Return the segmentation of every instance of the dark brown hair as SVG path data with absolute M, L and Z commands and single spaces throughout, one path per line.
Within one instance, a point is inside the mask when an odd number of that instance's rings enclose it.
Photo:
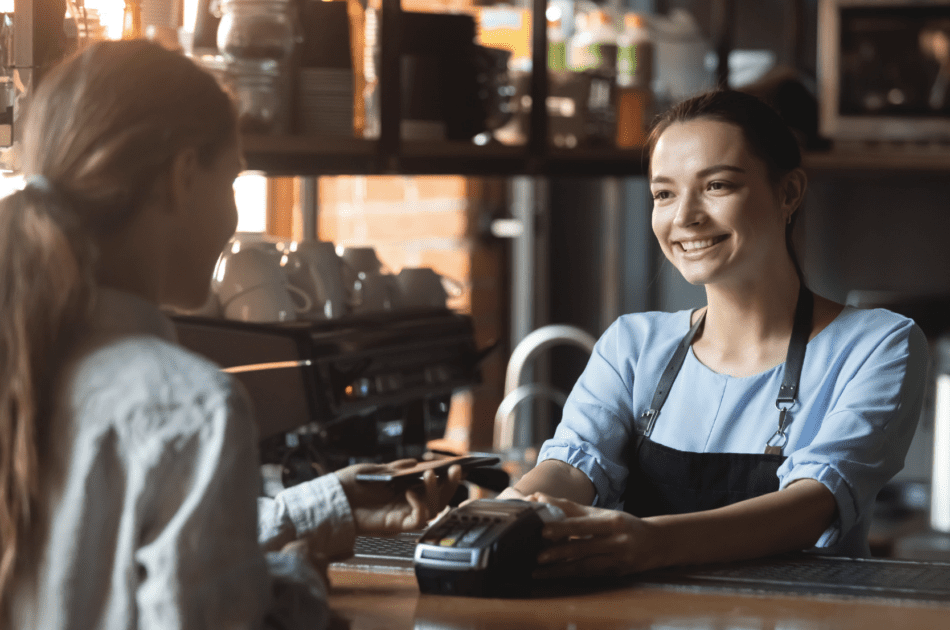
M 237 138 L 235 113 L 229 99 L 212 77 L 184 56 L 145 41 L 99 42 L 77 53 L 47 73 L 28 106 L 22 149 L 23 170 L 30 183 L 22 190 L 0 200 L 0 348 L 0 626 L 8 614 L 10 589 L 40 506 L 40 479 L 47 437 L 44 433 L 57 358 L 63 357 L 75 328 L 83 323 L 92 300 L 96 237 L 123 226 L 152 196 L 175 156 L 187 148 L 194 148 L 206 166 Z

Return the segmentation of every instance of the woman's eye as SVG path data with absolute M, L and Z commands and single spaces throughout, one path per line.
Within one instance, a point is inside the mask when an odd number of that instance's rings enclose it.
M 662 200 L 670 198 L 670 192 L 665 190 L 660 190 L 653 193 L 653 200 Z
M 724 190 L 730 187 L 730 185 L 728 182 L 718 181 L 713 181 L 708 184 L 708 188 L 711 190 Z

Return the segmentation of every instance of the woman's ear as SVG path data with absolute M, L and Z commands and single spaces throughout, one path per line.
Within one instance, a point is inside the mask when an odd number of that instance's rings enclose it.
M 803 201 L 807 187 L 807 176 L 802 168 L 797 168 L 783 176 L 780 187 L 780 193 L 779 197 L 784 218 L 785 216 L 786 222 L 797 210 Z
M 168 202 L 167 206 L 169 210 L 176 213 L 188 207 L 197 182 L 200 166 L 197 153 L 193 147 L 188 147 L 178 152 L 172 160 L 167 179 Z

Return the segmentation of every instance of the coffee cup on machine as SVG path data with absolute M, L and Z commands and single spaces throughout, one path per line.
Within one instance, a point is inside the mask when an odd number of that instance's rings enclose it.
M 257 248 L 244 248 L 237 251 L 225 251 L 219 259 L 212 284 L 221 304 L 222 312 L 225 318 L 250 322 L 282 322 L 296 320 L 298 314 L 308 311 L 312 306 L 312 300 L 305 292 L 291 285 L 284 270 L 280 265 L 281 259 Z
M 280 244 L 287 259 L 285 267 L 291 285 L 307 293 L 312 300 L 312 308 L 302 315 L 311 319 L 335 319 L 345 315 L 347 308 L 347 292 L 343 272 L 343 263 L 336 253 L 333 243 L 313 240 L 304 240 Z
M 399 289 L 396 281 L 396 276 L 378 271 L 366 273 L 361 271 L 360 276 L 355 280 L 351 303 L 352 312 L 356 314 L 364 314 L 398 310 L 400 306 L 400 298 Z
M 401 304 L 402 308 L 445 308 L 447 298 L 451 295 L 455 297 L 461 294 L 461 285 L 456 281 L 442 276 L 432 269 L 424 267 L 416 268 L 403 268 L 395 278 L 399 289 Z
M 346 265 L 348 271 L 354 280 L 361 275 L 384 272 L 384 267 L 373 247 L 342 247 L 337 249 L 339 255 Z

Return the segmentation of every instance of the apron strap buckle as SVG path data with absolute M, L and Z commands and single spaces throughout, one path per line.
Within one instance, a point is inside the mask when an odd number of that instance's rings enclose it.
M 780 426 L 776 431 L 769 439 L 766 444 L 765 453 L 768 455 L 773 454 L 782 455 L 784 448 L 788 442 L 788 437 L 784 430 L 784 426 Z M 783 410 L 782 415 L 784 420 L 785 409 Z
M 649 437 L 652 433 L 655 423 L 659 413 L 658 409 L 651 408 L 647 410 L 639 417 L 635 421 L 637 433 L 645 437 Z

